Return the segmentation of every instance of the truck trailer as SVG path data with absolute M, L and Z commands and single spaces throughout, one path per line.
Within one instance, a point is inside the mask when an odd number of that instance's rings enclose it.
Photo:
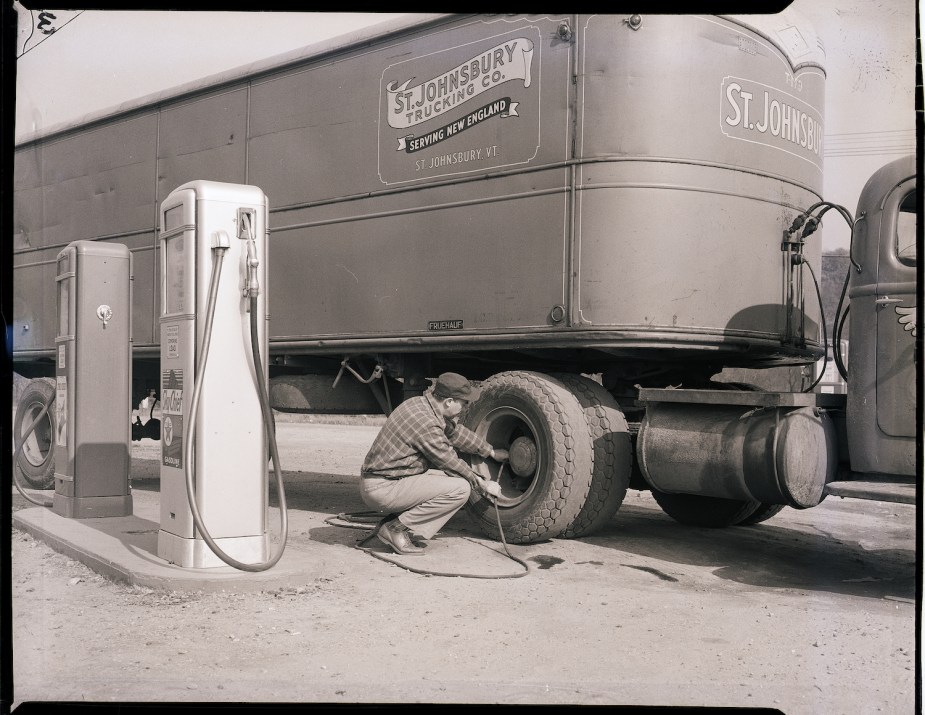
M 14 439 L 54 398 L 57 254 L 74 240 L 124 244 L 132 254 L 132 404 L 154 389 L 161 394 L 159 314 L 177 279 L 165 273 L 158 242 L 160 205 L 177 186 L 201 180 L 257 186 L 268 196 L 268 310 L 270 399 L 279 412 L 386 414 L 446 370 L 480 381 L 482 396 L 464 414 L 465 424 L 511 454 L 505 467 L 476 459 L 473 468 L 502 483 L 498 504 L 503 535 L 512 543 L 592 534 L 615 515 L 629 488 L 650 490 L 663 510 L 681 523 L 717 527 L 760 523 L 785 507 L 810 508 L 830 495 L 915 502 L 917 469 L 916 380 L 916 166 L 912 156 L 891 163 L 870 178 L 854 214 L 822 198 L 826 76 L 821 41 L 797 14 L 788 11 L 775 15 L 516 14 L 415 16 L 203 80 L 28 136 L 15 147 L 13 368 L 29 381 L 18 403 Z M 819 226 L 823 215 L 852 227 L 851 263 L 839 316 L 823 315 Z M 30 486 L 53 485 L 54 410 L 49 410 L 23 445 L 16 463 Z M 848 395 L 822 394 L 798 376 L 824 356 L 831 338 L 849 337 L 851 357 L 835 355 L 848 383 Z M 488 534 L 499 535 L 493 506 L 474 493 L 468 508 Z M 840 335 L 850 305 L 850 337 Z

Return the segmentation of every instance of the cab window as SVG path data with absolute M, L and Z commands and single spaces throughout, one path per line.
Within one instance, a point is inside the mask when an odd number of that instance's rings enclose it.
M 913 190 L 903 198 L 900 204 L 900 209 L 897 220 L 897 227 L 895 239 L 895 248 L 897 257 L 903 264 L 915 266 L 917 261 L 916 238 L 917 219 L 916 208 L 916 192 Z

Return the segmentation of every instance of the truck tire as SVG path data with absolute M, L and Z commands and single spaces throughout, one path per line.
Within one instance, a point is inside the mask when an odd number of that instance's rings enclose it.
M 613 517 L 624 500 L 629 483 L 632 467 L 632 445 L 626 420 L 615 399 L 602 385 L 582 375 L 570 374 L 554 374 L 575 396 L 581 405 L 593 447 L 592 454 L 593 462 L 591 483 L 587 499 L 575 520 L 562 534 L 565 538 L 576 538 L 589 535 L 597 531 Z
M 15 467 L 19 470 L 25 484 L 34 489 L 50 489 L 54 487 L 54 446 L 53 439 L 55 430 L 53 405 L 36 426 L 18 454 Z M 20 396 L 17 406 L 13 427 L 14 443 L 17 451 L 22 443 L 21 437 L 44 407 L 55 399 L 55 382 L 49 378 L 39 378 L 30 381 Z
M 497 500 L 504 538 L 511 543 L 529 543 L 557 537 L 573 524 L 586 503 L 591 481 L 594 449 L 579 401 L 561 381 L 537 372 L 513 371 L 496 374 L 481 383 L 481 395 L 468 409 L 465 424 L 494 446 L 511 450 L 511 461 L 504 465 L 501 480 L 502 494 Z M 481 529 L 494 538 L 499 537 L 495 506 L 488 500 L 474 491 L 467 506 L 469 512 Z M 485 477 L 496 479 L 502 466 L 492 460 L 474 460 L 473 468 Z
M 777 504 L 759 503 L 758 508 L 751 514 L 736 524 L 742 526 L 755 525 L 763 522 L 771 518 L 780 512 L 787 505 Z
M 651 492 L 655 500 L 665 513 L 676 521 L 684 525 L 713 528 L 722 528 L 739 524 L 758 510 L 762 506 L 760 502 L 748 500 L 738 500 L 687 494 L 664 493 L 653 488 Z

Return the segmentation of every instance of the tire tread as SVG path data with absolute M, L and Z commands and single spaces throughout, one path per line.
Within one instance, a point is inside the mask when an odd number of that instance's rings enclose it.
M 568 538 L 576 538 L 589 535 L 600 529 L 616 513 L 623 501 L 628 487 L 632 463 L 632 447 L 627 422 L 616 401 L 605 388 L 589 378 L 576 374 L 553 374 L 571 390 L 581 405 L 593 445 L 593 467 L 592 480 L 587 499 L 575 520 L 562 534 Z
M 505 538 L 512 543 L 530 543 L 559 536 L 573 523 L 586 500 L 591 481 L 592 445 L 581 407 L 577 399 L 562 382 L 546 374 L 529 371 L 506 371 L 492 376 L 481 383 L 480 401 L 486 398 L 495 399 L 506 391 L 524 394 L 542 414 L 550 433 L 553 452 L 551 459 L 552 480 L 546 492 L 530 513 L 505 525 Z M 498 537 L 493 506 L 486 500 L 480 499 L 470 505 L 470 510 L 483 530 L 494 536 Z

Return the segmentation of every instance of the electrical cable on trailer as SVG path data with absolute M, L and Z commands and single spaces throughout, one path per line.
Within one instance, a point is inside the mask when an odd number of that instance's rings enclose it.
M 861 265 L 856 262 L 853 256 L 854 230 L 856 222 L 849 210 L 840 205 L 825 201 L 818 201 L 795 218 L 787 232 L 790 236 L 806 224 L 801 237 L 804 240 L 816 230 L 822 218 L 829 210 L 834 209 L 845 219 L 850 231 L 849 260 L 857 273 L 862 271 Z M 841 354 L 841 334 L 850 306 L 846 306 L 843 314 L 842 308 L 850 277 L 850 269 L 846 274 L 833 321 L 833 358 L 840 375 L 844 380 L 848 380 L 848 371 Z M 817 279 L 810 264 L 810 269 L 815 285 L 819 302 L 825 343 L 825 354 L 823 368 L 819 376 L 804 392 L 809 392 L 819 383 L 828 361 L 827 327 L 825 321 L 821 293 Z M 822 208 L 816 216 L 812 216 L 812 212 Z
M 190 457 L 198 407 L 208 355 L 221 268 L 227 246 L 218 245 L 212 247 L 214 258 L 208 295 L 203 342 L 195 372 L 196 379 L 190 409 L 190 418 L 183 446 L 187 494 L 190 507 L 196 528 L 214 554 L 227 564 L 237 569 L 252 572 L 264 571 L 275 565 L 280 559 L 285 549 L 288 532 L 288 516 L 273 418 L 262 370 L 259 350 L 257 324 L 257 295 L 259 291 L 256 276 L 257 261 L 252 228 L 249 221 L 244 221 L 247 234 L 247 257 L 248 279 L 243 295 L 249 298 L 251 348 L 262 413 L 275 473 L 279 503 L 281 527 L 279 548 L 272 558 L 263 563 L 249 564 L 237 560 L 222 551 L 207 531 L 198 508 L 193 481 L 193 465 Z
M 342 376 L 345 369 L 351 373 L 361 384 L 368 385 L 373 389 L 372 384 L 379 379 L 383 379 L 383 391 L 385 398 L 385 402 L 388 409 L 388 415 L 393 411 L 391 397 L 389 389 L 384 379 L 385 372 L 384 367 L 380 364 L 376 364 L 369 378 L 365 378 L 349 365 L 349 357 L 345 356 L 341 362 L 341 366 L 333 383 L 332 389 L 336 388 Z
M 802 264 L 808 266 L 814 284 L 820 309 L 820 316 L 822 325 L 825 353 L 823 368 L 813 383 L 806 388 L 805 392 L 810 392 L 821 380 L 824 375 L 825 370 L 828 360 L 828 349 L 827 326 L 820 286 L 814 271 L 810 263 L 804 260 Z
M 494 575 L 451 573 L 437 571 L 413 567 L 384 558 L 371 549 L 362 547 L 365 543 L 375 537 L 379 527 L 386 520 L 381 517 L 381 513 L 373 511 L 347 513 L 341 513 L 336 516 L 325 519 L 325 523 L 335 526 L 345 527 L 343 523 L 336 523 L 334 519 L 357 524 L 368 524 L 373 526 L 346 526 L 350 528 L 367 530 L 372 529 L 372 533 L 357 542 L 356 548 L 366 552 L 374 557 L 418 574 L 451 577 L 487 579 L 517 578 L 524 576 L 531 571 L 529 564 L 511 553 L 504 537 L 497 500 L 493 500 L 500 538 L 504 549 L 504 553 L 508 558 L 524 567 L 524 571 L 511 575 Z M 499 484 L 505 464 L 502 462 L 498 474 Z M 462 537 L 473 543 L 480 543 L 467 537 Z
M 841 336 L 844 323 L 850 310 L 850 304 L 846 306 L 842 314 L 842 308 L 851 276 L 850 268 L 846 273 L 835 314 L 833 339 L 834 343 L 834 356 L 837 367 L 842 378 L 848 381 L 848 368 L 844 363 L 841 351 Z M 857 273 L 861 273 L 862 267 L 854 260 L 853 253 L 854 237 L 857 220 L 862 220 L 863 216 L 856 220 L 852 218 L 850 212 L 839 206 L 841 212 L 850 227 L 849 260 Z

